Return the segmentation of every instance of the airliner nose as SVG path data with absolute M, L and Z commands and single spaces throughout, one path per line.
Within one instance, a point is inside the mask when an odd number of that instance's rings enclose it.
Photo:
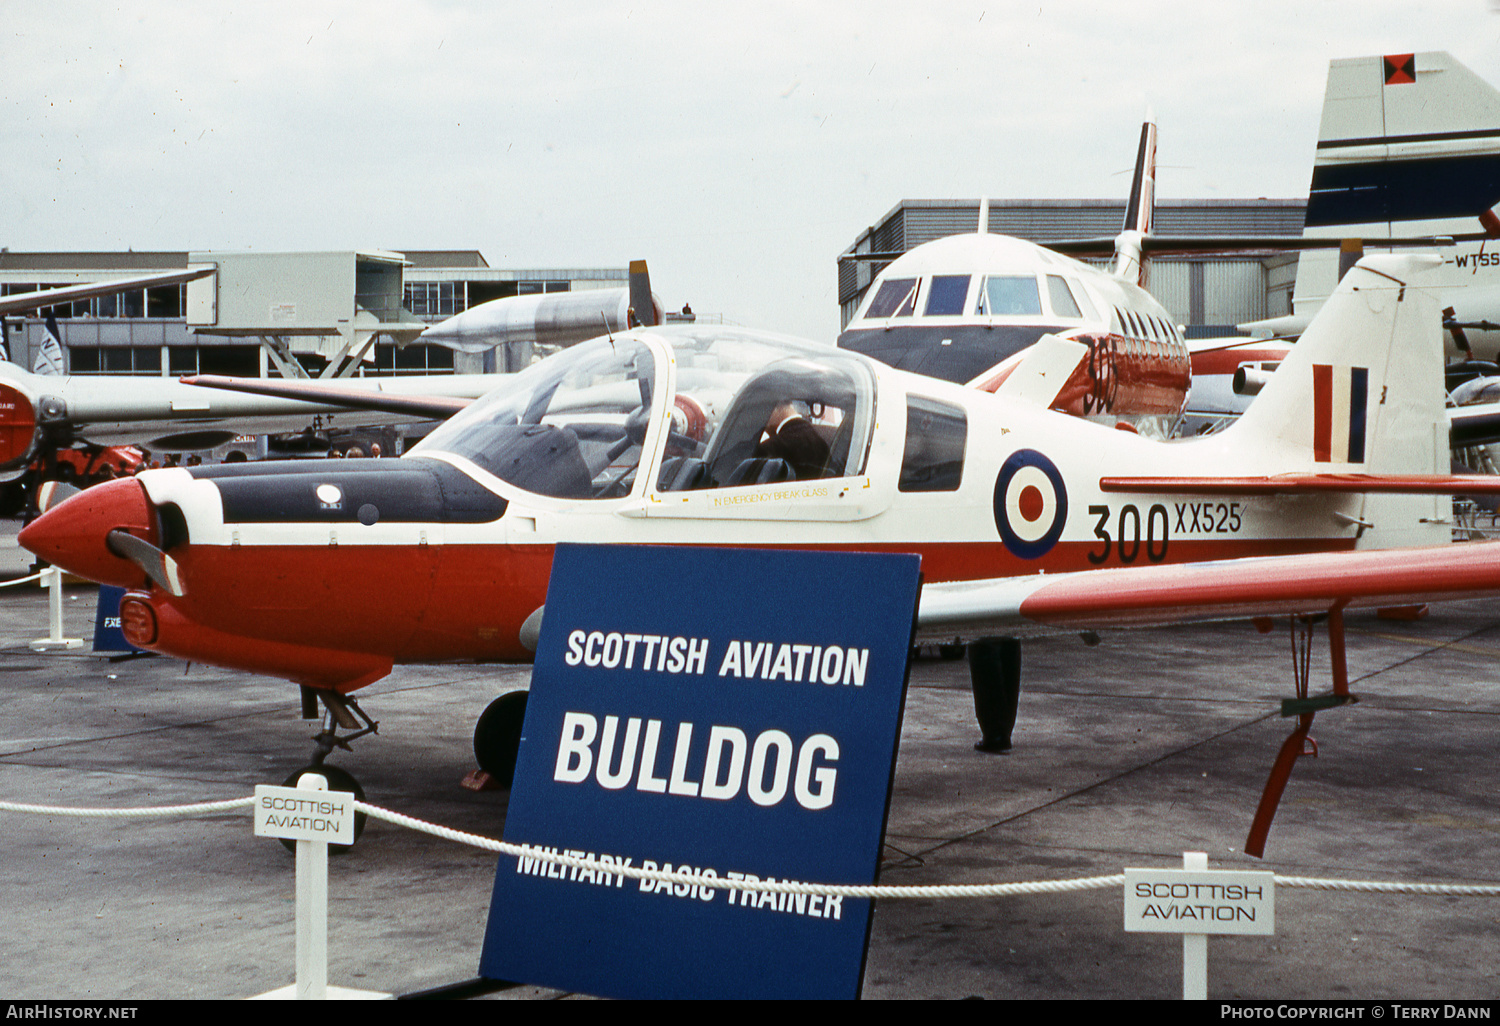
M 145 573 L 136 563 L 116 555 L 108 546 L 106 538 L 112 530 L 121 529 L 154 545 L 159 544 L 159 533 L 154 512 L 142 486 L 133 477 L 97 484 L 70 497 L 26 526 L 17 537 L 21 545 L 41 558 L 69 572 L 93 581 L 124 587 L 143 587 L 147 581 Z

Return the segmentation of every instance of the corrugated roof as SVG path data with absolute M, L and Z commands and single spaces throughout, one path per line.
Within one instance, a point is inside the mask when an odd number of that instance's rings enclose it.
M 1199 199 L 1158 201 L 1155 206 L 1154 233 L 1165 236 L 1245 235 L 1296 236 L 1302 233 L 1306 204 L 1304 199 Z M 1053 199 L 1025 200 L 989 200 L 989 231 L 1044 244 L 1063 240 L 1112 237 L 1123 229 L 1125 200 Z M 892 208 L 880 222 L 861 233 L 848 250 L 899 253 L 946 236 L 976 231 L 980 200 L 905 199 Z M 859 282 L 846 263 L 839 270 L 839 302 L 848 302 L 867 282 Z
M 0 250 L 0 271 L 15 270 L 71 271 L 82 270 L 167 270 L 187 267 L 188 252 L 162 252 L 14 252 Z

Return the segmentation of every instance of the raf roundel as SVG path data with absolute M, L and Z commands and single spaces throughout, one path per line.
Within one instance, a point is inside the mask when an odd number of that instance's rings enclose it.
M 996 484 L 994 498 L 994 514 L 998 530 L 1007 549 L 1022 559 L 1036 559 L 1050 551 L 1059 539 L 1066 523 L 1067 511 L 1066 489 L 1061 475 L 1052 461 L 1038 451 L 1026 449 L 1015 452 L 1004 462 Z

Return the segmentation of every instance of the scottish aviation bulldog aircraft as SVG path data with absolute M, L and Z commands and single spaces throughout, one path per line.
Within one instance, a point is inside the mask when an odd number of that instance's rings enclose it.
M 897 370 L 852 352 L 727 326 L 637 330 L 583 343 L 509 377 L 397 461 L 320 461 L 158 470 L 93 488 L 63 502 L 21 532 L 24 547 L 80 576 L 129 588 L 120 611 L 127 639 L 159 653 L 291 679 L 328 707 L 318 756 L 374 727 L 352 695 L 404 661 L 529 661 L 538 636 L 554 546 L 560 542 L 765 546 L 920 553 L 925 581 L 917 635 L 931 642 L 1270 615 L 1327 616 L 1334 659 L 1333 696 L 1309 697 L 1306 677 L 1296 680 L 1298 727 L 1276 764 L 1265 809 L 1280 791 L 1317 708 L 1350 700 L 1343 660 L 1343 609 L 1500 594 L 1500 542 L 1448 546 L 1447 493 L 1500 489 L 1500 479 L 1447 476 L 1437 308 L 1413 278 L 1432 258 L 1370 256 L 1350 273 L 1248 413 L 1222 433 L 1198 439 L 1160 441 L 1048 409 L 1051 386 L 999 395 Z M 522 700 L 503 695 L 481 719 L 474 743 L 482 765 L 501 776 L 514 752 Z M 818 440 L 819 457 L 777 455 L 766 448 L 768 423 L 791 402 Z M 977 706 L 1005 705 L 1018 667 L 976 674 Z M 1261 811 L 1251 846 L 1262 844 L 1270 813 Z

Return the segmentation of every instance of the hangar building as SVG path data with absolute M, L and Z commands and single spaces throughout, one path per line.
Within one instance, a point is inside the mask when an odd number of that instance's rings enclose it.
M 1296 266 L 1296 254 L 1268 251 L 1225 255 L 1151 258 L 1149 289 L 1186 329 L 1187 338 L 1234 335 L 1236 324 L 1290 313 Z M 1164 236 L 1299 236 L 1303 228 L 1305 199 L 1261 199 L 1156 201 L 1153 231 Z M 1120 233 L 1126 202 L 1109 200 L 991 200 L 988 231 L 1042 244 L 1071 239 L 1108 238 Z M 845 253 L 901 253 L 935 239 L 976 230 L 980 200 L 904 200 L 854 240 Z M 841 328 L 848 325 L 872 281 L 887 264 L 879 261 L 841 259 L 838 267 Z M 1107 267 L 1108 260 L 1088 262 Z

